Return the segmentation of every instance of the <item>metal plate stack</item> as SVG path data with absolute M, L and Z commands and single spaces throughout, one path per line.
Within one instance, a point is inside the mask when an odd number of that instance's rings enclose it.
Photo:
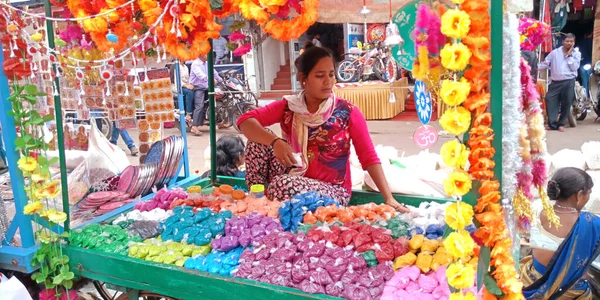
M 169 183 L 177 174 L 181 162 L 181 158 L 184 150 L 184 145 L 183 138 L 179 136 L 171 136 L 161 141 L 154 143 L 148 153 L 144 162 L 145 164 L 150 163 L 156 163 L 160 166 L 156 177 L 154 186 L 160 188 Z

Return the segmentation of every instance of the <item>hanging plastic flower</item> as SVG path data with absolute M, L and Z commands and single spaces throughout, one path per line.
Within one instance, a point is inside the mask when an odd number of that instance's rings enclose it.
M 471 20 L 469 16 L 466 12 L 460 10 L 454 9 L 450 9 L 443 14 L 441 18 L 441 32 L 445 35 L 451 38 L 460 39 L 464 38 L 469 32 L 470 28 Z
M 460 71 L 464 70 L 467 66 L 470 58 L 472 54 L 468 47 L 461 43 L 449 44 L 448 42 L 443 48 L 440 53 L 441 61 L 443 66 L 447 69 L 454 71 Z
M 443 182 L 444 189 L 447 195 L 452 196 L 462 196 L 469 192 L 472 185 L 472 181 L 470 175 L 466 172 L 461 170 L 457 170 L 452 172 Z
M 242 56 L 250 52 L 251 50 L 251 44 L 249 43 L 245 43 L 247 44 L 238 47 L 233 51 L 233 55 L 238 56 Z
M 475 300 L 477 299 L 475 295 L 474 296 L 471 292 L 467 292 L 463 294 L 462 292 L 456 292 L 451 294 L 450 295 L 448 299 L 449 300 Z
M 467 265 L 460 263 L 455 263 L 450 265 L 446 271 L 446 275 L 448 280 L 448 284 L 453 287 L 457 289 L 461 289 L 468 288 L 472 287 L 475 281 L 475 269 L 471 265 Z
M 67 216 L 64 212 L 60 212 L 53 209 L 49 210 L 48 209 L 47 216 L 48 220 L 54 223 L 62 223 L 66 221 L 67 217 Z
M 17 163 L 19 169 L 24 172 L 32 172 L 37 169 L 38 164 L 36 159 L 32 157 L 28 156 L 24 156 L 19 159 Z
M 475 247 L 475 242 L 471 237 L 468 231 L 464 230 L 459 230 L 449 234 L 447 238 L 443 242 L 444 246 L 448 253 L 452 255 L 456 260 L 472 255 Z
M 440 152 L 443 162 L 448 166 L 456 168 L 465 168 L 466 164 L 468 160 L 469 153 L 466 149 L 465 145 L 454 139 L 445 143 L 441 148 Z
M 60 182 L 55 180 L 44 185 L 40 193 L 42 197 L 51 199 L 57 197 L 61 192 Z
M 460 135 L 466 132 L 470 125 L 471 119 L 471 115 L 469 111 L 462 107 L 458 107 L 455 109 L 450 109 L 445 112 L 439 120 L 440 124 L 444 130 L 454 135 Z
M 35 214 L 36 213 L 42 209 L 44 208 L 44 204 L 38 201 L 34 201 L 27 204 L 24 208 L 24 209 L 23 213 L 27 215 Z
M 473 213 L 474 215 L 473 208 L 469 204 L 462 202 L 456 202 L 451 204 L 446 208 L 445 215 L 445 221 L 448 226 L 455 230 L 464 229 L 468 225 L 472 223 Z
M 456 106 L 462 104 L 467 98 L 470 92 L 470 83 L 465 80 L 456 81 L 450 80 L 444 80 L 441 85 L 440 96 L 445 103 L 450 106 Z

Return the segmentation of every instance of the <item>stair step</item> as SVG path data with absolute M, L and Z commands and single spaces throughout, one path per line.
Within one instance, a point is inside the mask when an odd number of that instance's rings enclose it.
M 279 71 L 276 76 L 276 78 L 289 78 L 287 79 L 291 78 L 291 72 L 289 71 Z
M 416 107 L 417 106 L 408 104 L 406 105 L 405 106 L 405 111 L 416 111 Z
M 274 91 L 284 91 L 289 93 L 289 92 L 291 89 L 291 83 L 289 84 L 274 84 L 271 86 L 271 90 Z
M 289 84 L 291 87 L 291 80 L 288 76 L 288 78 L 282 78 L 278 77 L 274 79 L 274 85 L 285 85 Z
M 280 72 L 282 71 L 286 72 L 290 72 L 290 65 L 288 64 L 289 65 L 280 66 Z
M 265 93 L 261 93 L 260 100 L 274 100 L 272 99 L 278 100 L 282 99 L 283 96 L 290 94 L 288 91 L 288 93 L 270 92 L 263 92 Z

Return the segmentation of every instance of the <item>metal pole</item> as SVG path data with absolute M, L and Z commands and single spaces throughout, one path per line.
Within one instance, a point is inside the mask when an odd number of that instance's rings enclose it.
M 180 73 L 180 60 L 176 58 L 175 75 L 175 79 L 177 88 L 178 96 L 178 102 L 180 121 L 181 134 L 184 142 L 183 158 L 184 174 L 185 178 L 188 178 L 190 174 L 189 163 L 188 142 L 187 140 L 186 123 L 185 119 L 186 115 L 185 106 L 182 91 L 182 87 Z M 179 173 L 175 176 L 177 177 Z
M 67 173 L 65 151 L 63 142 L 64 138 L 62 114 L 60 95 L 59 80 L 58 75 L 54 78 L 56 93 L 54 97 L 55 109 L 55 118 L 57 133 L 57 145 L 59 157 L 59 163 L 60 169 L 63 211 L 67 216 L 64 226 L 65 231 L 68 231 L 70 227 L 70 217 L 68 191 Z M 46 28 L 48 41 L 48 45 L 51 50 L 55 49 L 53 25 L 52 21 L 46 19 Z M 44 3 L 46 17 L 52 17 L 52 8 L 49 0 L 45 0 Z M 53 71 L 57 75 L 57 70 L 56 65 L 52 64 Z
M 27 202 L 27 197 L 25 192 L 23 174 L 17 166 L 17 162 L 20 156 L 15 146 L 14 142 L 17 138 L 16 129 L 14 118 L 8 115 L 8 112 L 12 111 L 11 103 L 7 99 L 10 95 L 10 90 L 8 84 L 8 80 L 3 70 L 4 69 L 0 69 L 0 97 L 2 100 L 2 105 L 0 105 L 0 121 L 2 128 L 2 132 L 6 149 L 6 156 L 8 169 L 10 177 L 14 197 L 15 209 L 15 216 L 12 221 L 18 226 L 21 238 L 23 248 L 28 248 L 35 245 L 34 237 L 32 227 L 32 216 L 24 214 L 24 207 Z M 0 64 L 4 63 L 4 56 L 0 54 Z M 7 231 L 6 239 L 12 239 L 11 237 Z M 3 241 L 0 241 L 1 246 Z
M 502 185 L 501 175 L 502 173 L 502 84 L 503 44 L 503 1 L 491 1 L 491 48 L 492 63 L 491 76 L 491 105 L 492 123 L 491 127 L 494 131 L 495 136 L 492 144 L 495 151 L 494 160 L 495 164 L 494 171 L 498 182 Z
M 207 57 L 208 63 L 207 68 L 209 99 L 210 118 L 209 122 L 210 134 L 211 160 L 211 171 L 210 175 L 212 184 L 215 185 L 217 180 L 216 169 L 217 168 L 216 161 L 216 126 L 215 105 L 214 92 L 215 88 L 214 81 L 215 81 L 214 74 L 214 57 L 212 49 L 212 39 L 209 39 L 209 42 L 211 50 L 209 52 Z

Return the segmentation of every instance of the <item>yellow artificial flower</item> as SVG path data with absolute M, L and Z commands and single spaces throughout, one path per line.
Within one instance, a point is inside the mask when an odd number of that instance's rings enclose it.
M 470 292 L 465 293 L 467 294 L 463 294 L 460 292 L 456 292 L 451 294 L 450 295 L 448 299 L 449 300 L 475 300 L 477 299 L 475 295 L 474 295 Z
M 441 61 L 443 66 L 447 69 L 454 71 L 460 71 L 464 70 L 467 66 L 469 62 L 470 58 L 472 54 L 466 45 L 461 43 L 457 43 L 451 44 L 447 43 L 443 48 L 440 53 Z
M 471 190 L 472 185 L 472 181 L 470 175 L 466 172 L 462 170 L 454 170 L 443 182 L 444 190 L 448 196 L 463 196 Z
M 44 198 L 50 198 L 48 199 L 56 198 L 61 192 L 60 182 L 56 180 L 55 180 L 45 184 L 44 185 L 39 195 Z
M 448 166 L 456 168 L 465 168 L 468 160 L 469 152 L 466 148 L 466 146 L 455 139 L 445 142 L 441 148 L 440 152 L 443 162 Z
M 473 254 L 473 250 L 475 246 L 475 242 L 471 237 L 468 231 L 461 229 L 449 234 L 447 238 L 443 242 L 444 246 L 448 253 L 452 255 L 454 259 L 458 259 L 466 257 Z
M 471 113 L 466 109 L 462 107 L 457 107 L 454 109 L 447 109 L 439 120 L 439 122 L 443 129 L 449 133 L 457 136 L 465 133 L 468 129 L 471 123 Z
M 471 87 L 469 82 L 463 79 L 462 81 L 445 80 L 442 82 L 440 90 L 440 96 L 445 103 L 450 106 L 456 106 L 462 104 L 467 98 L 470 92 Z
M 24 208 L 24 212 L 22 213 L 29 215 L 34 214 L 44 208 L 44 204 L 38 201 L 28 203 Z
M 58 211 L 54 209 L 49 209 L 45 211 L 42 213 L 41 211 L 40 216 L 41 216 L 48 219 L 50 221 L 54 223 L 62 223 L 66 220 L 67 216 L 64 212 Z
M 20 170 L 24 172 L 30 172 L 34 171 L 37 167 L 38 166 L 36 158 L 25 156 L 19 159 L 17 163 Z
M 445 215 L 445 221 L 448 226 L 455 230 L 460 230 L 464 229 L 467 225 L 471 224 L 474 213 L 472 206 L 466 203 L 462 202 L 456 202 L 451 204 L 446 208 Z
M 50 176 L 48 175 L 41 175 L 39 172 L 39 170 L 35 170 L 37 171 L 31 174 L 31 180 L 34 182 L 42 182 L 50 179 Z
M 471 23 L 470 16 L 464 11 L 456 9 L 449 9 L 442 15 L 441 20 L 441 32 L 448 37 L 457 39 L 461 39 L 467 36 L 469 32 Z
M 465 0 L 452 0 L 452 2 L 458 5 L 462 4 Z
M 452 263 L 446 271 L 446 275 L 448 280 L 448 284 L 452 287 L 459 289 L 465 289 L 474 286 L 475 282 L 475 270 L 472 266 L 459 263 Z

